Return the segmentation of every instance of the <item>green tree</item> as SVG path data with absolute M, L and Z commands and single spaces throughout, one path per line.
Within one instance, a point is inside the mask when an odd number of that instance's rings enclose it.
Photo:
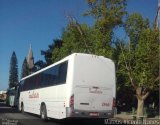
M 144 29 L 141 34 L 139 39 L 139 43 L 137 47 L 136 56 L 135 72 L 135 76 L 136 86 L 138 86 L 136 91 L 138 102 L 137 116 L 138 115 L 142 115 L 143 113 L 143 107 L 145 99 L 146 99 L 151 92 L 152 91 L 159 88 L 158 84 L 159 74 L 159 54 L 159 47 L 158 36 L 158 31 L 153 29 Z
M 123 24 L 123 20 L 122 20 L 123 18 L 127 13 L 125 9 L 126 9 L 126 0 L 87 0 L 88 5 L 90 9 L 85 12 L 84 15 L 89 16 L 91 16 L 95 18 L 95 27 L 96 25 L 98 29 L 99 28 L 102 32 L 106 33 L 108 30 L 106 29 L 111 29 L 115 28 L 115 27 Z
M 130 85 L 130 80 L 128 79 L 128 75 L 126 74 L 126 70 L 124 65 L 124 61 L 123 63 L 121 63 L 122 57 L 121 48 L 123 48 L 123 52 L 127 61 L 127 63 L 125 63 L 131 67 L 134 67 L 136 62 L 136 52 L 138 43 L 140 36 L 141 33 L 143 29 L 149 28 L 149 24 L 148 19 L 144 19 L 141 15 L 137 13 L 132 13 L 134 14 L 129 15 L 124 23 L 124 28 L 129 38 L 129 42 L 128 43 L 123 40 L 116 39 L 115 44 L 113 47 L 113 53 L 112 58 L 115 62 L 116 66 L 117 86 L 117 101 L 119 101 L 119 104 L 125 103 L 126 104 L 125 109 L 129 110 L 133 107 L 135 107 L 135 95 L 130 93 L 134 91 Z M 124 90 L 127 94 L 127 95 L 133 97 L 128 101 L 130 102 L 129 105 L 126 101 L 128 100 L 122 98 L 121 95 L 123 95 Z M 128 90 L 130 91 L 127 91 Z
M 52 53 L 55 48 L 59 48 L 63 45 L 62 44 L 63 41 L 59 39 L 54 39 L 52 44 L 48 45 L 48 49 L 47 50 L 43 50 L 41 51 L 41 55 L 43 55 L 45 59 L 46 63 L 45 61 L 46 64 L 45 65 L 47 66 L 53 63 L 52 58 Z
M 16 55 L 17 54 L 13 51 L 10 62 L 9 78 L 9 88 L 15 87 L 17 85 L 18 81 L 18 63 Z
M 127 84 L 123 84 L 128 82 L 128 76 L 124 73 L 126 72 L 123 64 L 120 60 L 121 60 L 121 45 L 124 48 L 126 46 L 126 42 L 124 40 L 116 39 L 115 41 L 115 45 L 113 46 L 113 50 L 112 59 L 114 60 L 116 69 L 116 89 L 117 95 L 116 99 L 117 103 L 117 107 L 118 111 L 130 111 L 132 107 L 135 107 L 135 98 L 133 94 L 133 89 Z
M 25 58 L 22 65 L 21 78 L 28 76 L 30 73 L 30 71 L 28 67 L 27 60 L 26 58 Z
M 95 23 L 93 27 L 93 31 L 91 35 L 91 40 L 93 41 L 94 45 L 94 53 L 98 55 L 103 55 L 103 56 L 111 58 L 113 53 L 112 40 L 113 40 L 114 30 L 116 28 L 123 25 L 123 21 L 124 15 L 125 17 L 127 13 L 125 9 L 126 9 L 126 0 L 87 0 L 87 1 L 89 8 L 84 14 L 86 16 L 91 16 L 95 19 Z
M 126 21 L 125 24 L 125 28 L 126 32 L 128 35 L 130 39 L 131 44 L 130 48 L 131 46 L 131 50 L 135 50 L 136 46 L 140 36 L 142 30 L 148 28 L 149 28 L 149 21 L 148 19 L 144 19 L 139 13 L 134 13 L 130 15 L 129 16 Z
M 149 28 L 149 23 L 148 19 L 144 19 L 140 14 L 134 13 L 130 15 L 126 21 L 125 26 L 126 31 L 130 39 L 130 41 L 128 47 L 128 53 L 126 57 L 126 67 L 128 64 L 128 72 L 130 75 L 130 81 L 136 92 L 136 96 L 138 101 L 137 111 L 137 115 L 143 115 L 143 110 L 144 102 L 151 92 L 155 89 L 158 84 L 157 85 L 158 73 L 158 59 L 159 61 L 158 50 L 159 47 L 158 42 L 158 30 Z
M 37 60 L 39 61 L 35 62 L 34 67 L 34 71 L 37 71 L 45 67 L 46 67 L 46 63 L 41 60 Z
M 103 0 L 88 0 L 87 2 L 89 6 L 89 10 L 85 12 L 84 16 L 90 16 L 94 17 L 95 21 L 95 22 L 94 26 L 89 26 L 85 24 L 80 24 L 75 18 L 68 16 L 69 20 L 69 23 L 64 31 L 62 35 L 62 38 L 63 42 L 61 47 L 60 48 L 56 47 L 53 49 L 52 56 L 52 61 L 57 61 L 66 56 L 72 53 L 77 52 L 86 53 L 90 53 L 107 57 L 111 57 L 112 53 L 112 45 L 111 47 L 112 42 L 113 32 L 114 28 L 123 24 L 122 18 L 126 15 L 125 6 L 126 8 L 126 1 L 124 0 L 118 0 L 114 1 L 110 0 L 109 1 Z
M 158 36 L 159 31 L 154 29 L 146 28 L 147 29 L 144 28 L 139 35 L 138 41 L 135 50 L 135 54 L 133 58 L 132 54 L 133 54 L 131 51 L 131 44 L 126 44 L 125 48 L 121 46 L 122 53 L 121 54 L 120 58 L 119 63 L 122 63 L 123 66 L 121 68 L 123 74 L 129 76 L 129 81 L 125 83 L 129 86 L 131 85 L 134 89 L 138 101 L 137 110 L 137 116 L 143 116 L 143 112 L 144 102 L 149 95 L 151 91 L 153 91 L 158 88 L 159 88 L 158 82 L 159 76 L 158 71 L 159 63 L 158 65 L 159 58 L 158 51 L 159 49 Z
M 70 54 L 73 53 L 79 52 L 84 53 L 91 53 L 93 50 L 92 42 L 88 39 L 88 36 L 90 33 L 89 34 L 90 30 L 91 32 L 90 27 L 89 27 L 85 24 L 80 25 L 76 20 L 72 20 L 71 23 L 70 21 L 67 27 L 64 31 L 62 35 L 62 40 L 63 42 L 61 47 L 55 47 L 52 53 L 52 59 L 53 61 L 57 61 Z

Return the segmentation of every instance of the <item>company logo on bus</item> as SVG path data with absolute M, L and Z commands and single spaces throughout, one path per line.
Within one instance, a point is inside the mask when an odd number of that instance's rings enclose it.
M 29 98 L 39 98 L 39 93 L 36 93 L 32 92 L 32 94 L 29 94 Z
M 89 88 L 89 92 L 92 93 L 98 94 L 102 94 L 102 91 L 98 89 L 100 88 L 98 87 L 91 87 L 93 88 Z

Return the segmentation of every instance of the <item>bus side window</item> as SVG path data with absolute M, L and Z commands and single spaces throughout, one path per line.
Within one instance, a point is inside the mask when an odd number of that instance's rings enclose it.
M 34 76 L 30 78 L 29 79 L 29 85 L 30 83 L 29 87 L 30 85 L 29 89 L 31 90 L 35 89 L 36 86 L 34 85 L 36 85 L 35 80 L 35 76 Z
M 58 65 L 54 67 L 51 74 L 52 74 L 53 80 L 53 85 L 54 85 L 58 84 L 59 80 L 58 81 L 59 77 L 59 65 Z
M 40 88 L 41 83 L 41 79 L 40 74 L 37 74 L 35 77 L 35 82 L 36 86 L 35 84 L 36 87 L 34 88 Z
M 28 86 L 29 90 L 31 90 L 33 89 L 33 83 L 34 85 L 33 81 L 33 77 L 30 77 L 29 80 L 28 84 L 29 82 L 29 88 Z
M 59 83 L 61 84 L 66 82 L 66 78 L 68 65 L 68 62 L 65 62 L 61 64 L 59 70 Z
M 40 84 L 41 82 L 41 87 L 45 87 L 45 73 L 43 71 L 41 74 L 41 81 Z
M 45 85 L 44 86 L 46 87 L 52 85 L 50 84 L 51 80 L 50 78 L 51 78 L 50 70 L 46 70 L 44 73 L 44 77 L 45 81 L 44 83 Z
M 25 79 L 24 82 L 24 91 L 27 91 L 29 88 L 29 79 Z
M 59 65 L 57 65 L 55 66 L 50 69 L 46 70 L 43 74 L 44 83 L 43 83 L 45 87 L 55 85 L 58 83 L 58 79 Z
M 24 80 L 23 91 L 27 90 L 26 89 L 27 83 L 26 84 L 26 79 Z

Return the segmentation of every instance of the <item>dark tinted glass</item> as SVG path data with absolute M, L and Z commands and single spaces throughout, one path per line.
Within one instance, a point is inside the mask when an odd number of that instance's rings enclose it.
M 48 69 L 42 72 L 31 77 L 26 79 L 22 82 L 25 82 L 22 84 L 21 91 L 31 90 L 39 88 L 48 87 L 50 86 L 64 84 L 66 82 L 67 70 L 68 65 L 68 61 L 67 61 L 65 62 L 64 62 Z

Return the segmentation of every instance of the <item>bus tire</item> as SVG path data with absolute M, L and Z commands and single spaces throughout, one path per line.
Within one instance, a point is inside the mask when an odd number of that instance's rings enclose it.
M 21 107 L 21 113 L 25 114 L 24 113 L 24 104 L 22 102 Z
M 47 112 L 45 104 L 42 104 L 41 109 L 41 113 L 40 114 L 41 118 L 43 121 L 47 121 L 48 120 L 47 116 Z

